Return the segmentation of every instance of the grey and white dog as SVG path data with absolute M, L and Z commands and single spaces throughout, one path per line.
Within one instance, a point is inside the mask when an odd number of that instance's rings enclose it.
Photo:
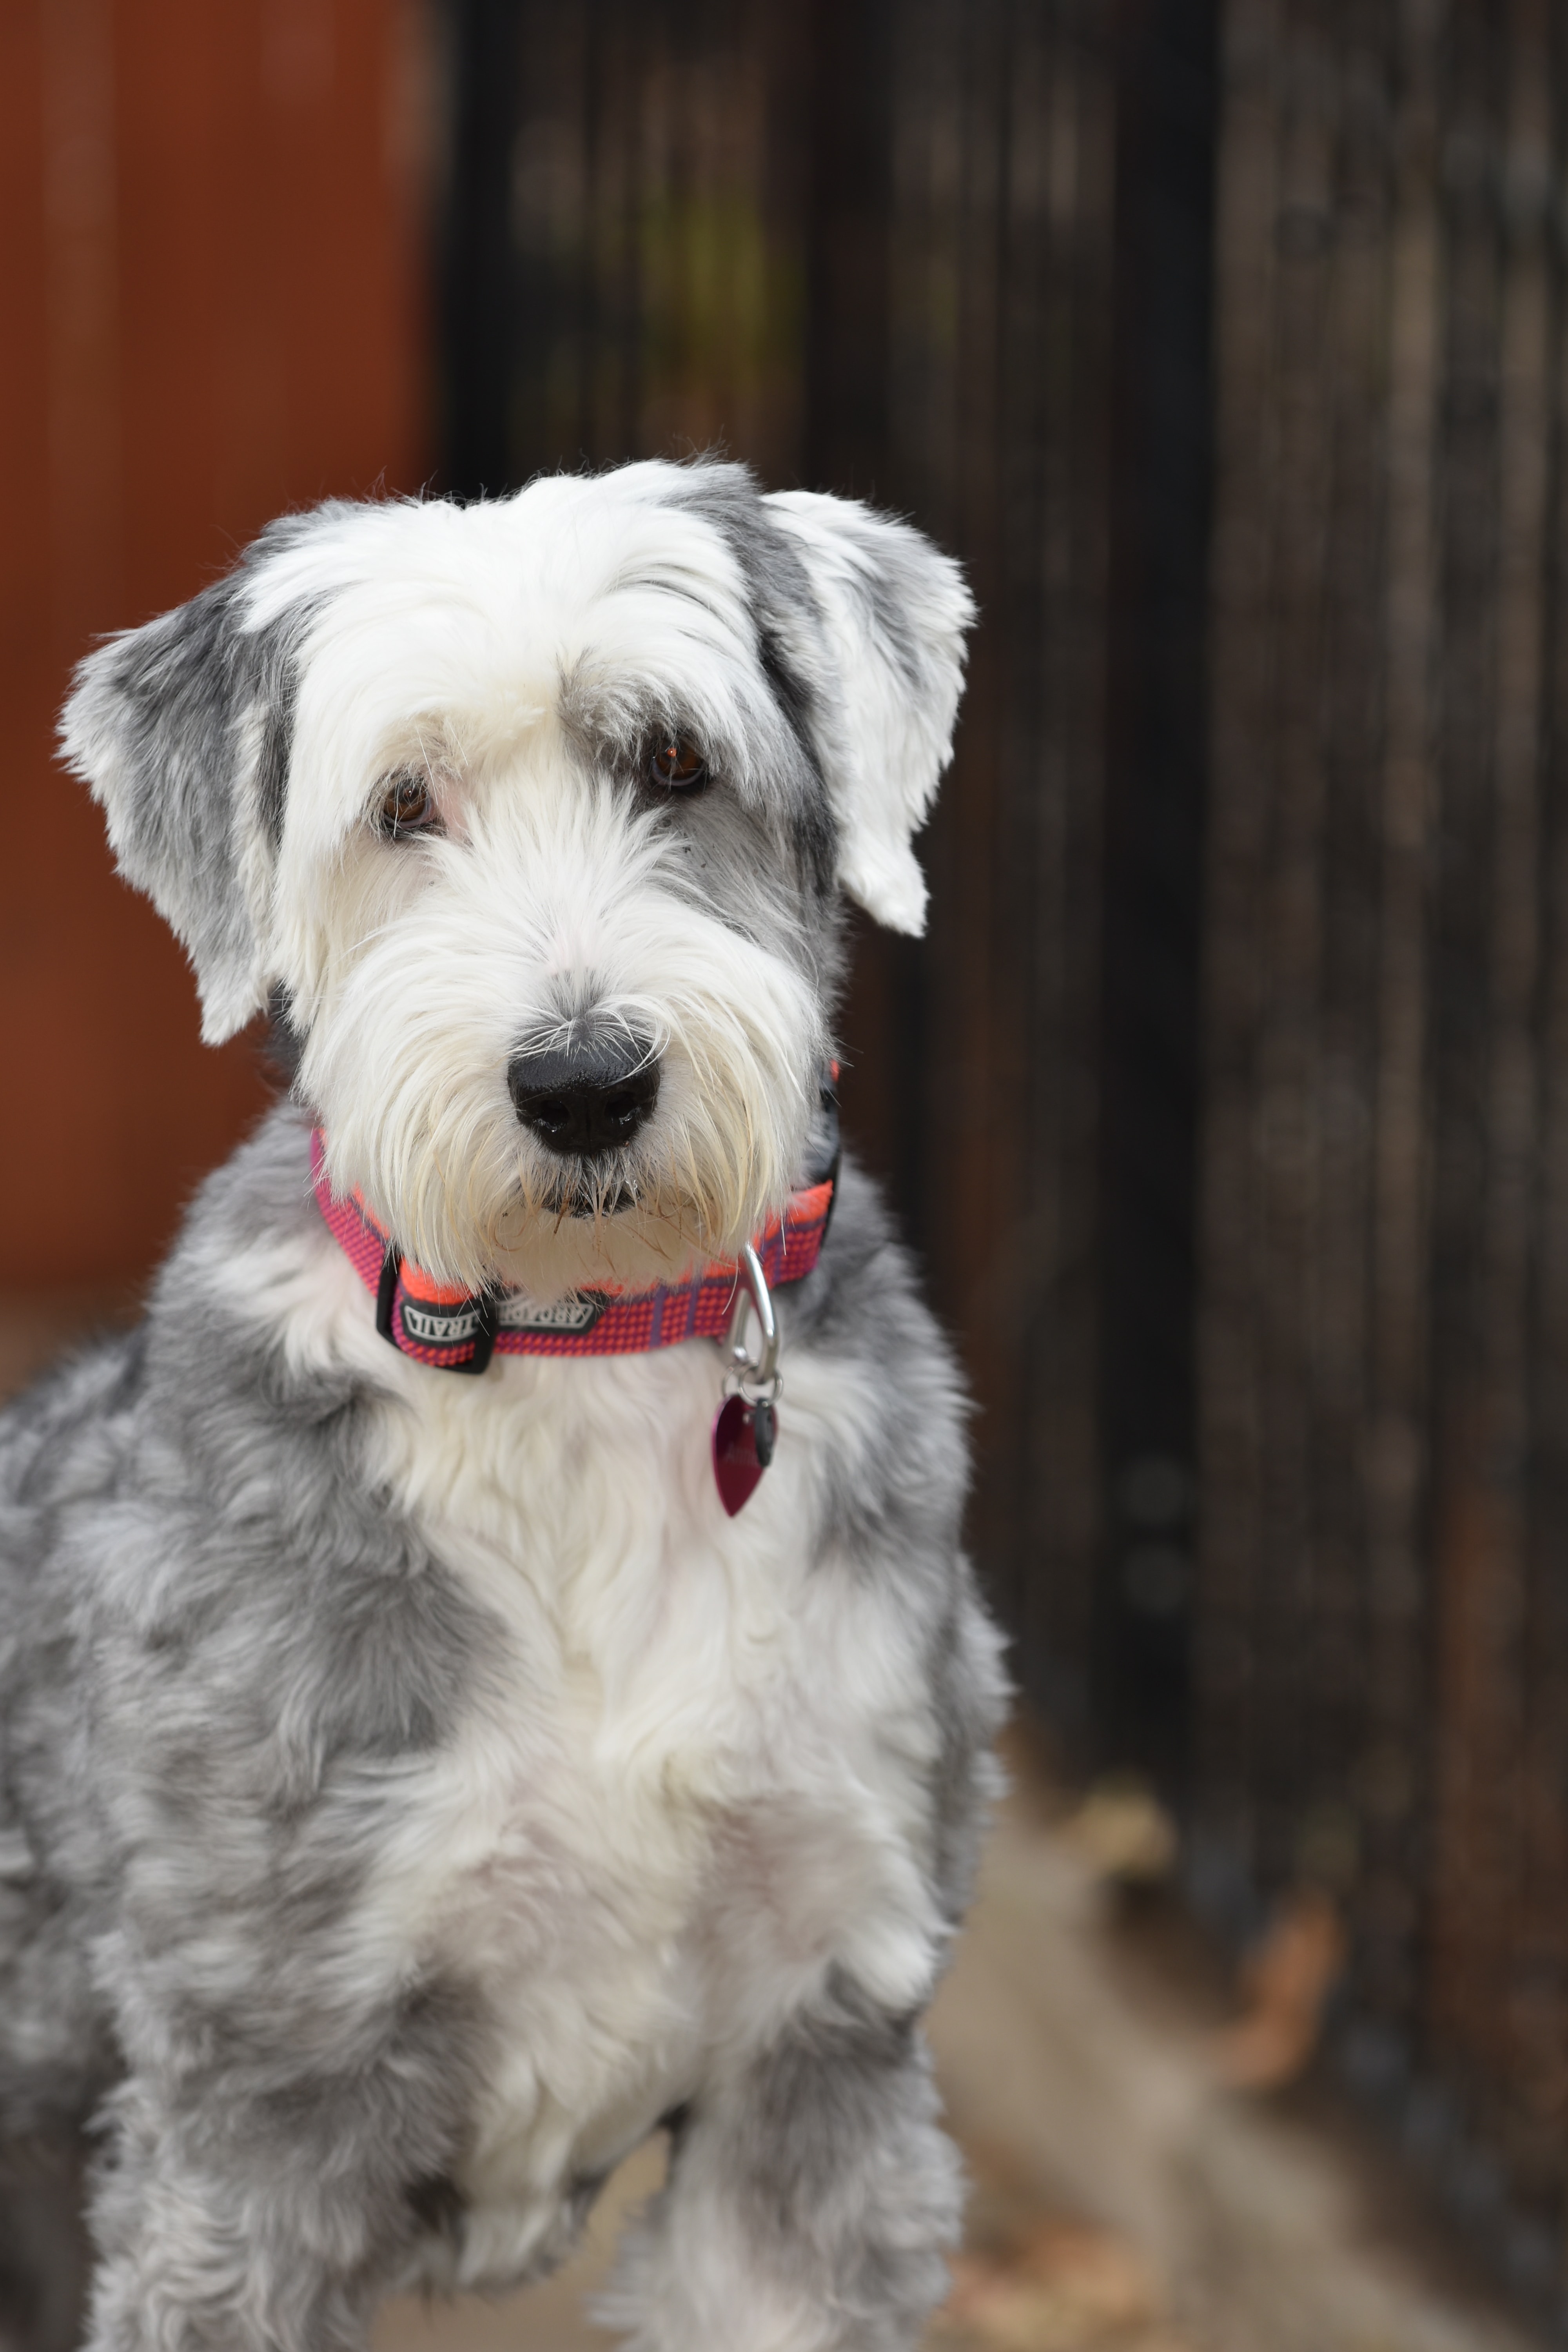
M 739 1517 L 720 1507 L 709 1448 L 727 1360 L 709 1339 L 600 1357 L 500 1352 L 466 1379 L 386 1344 L 374 1297 L 318 1205 L 311 1164 L 436 1286 L 537 1313 L 670 1286 L 742 1254 L 820 1154 L 846 893 L 886 924 L 919 929 L 924 892 L 910 844 L 948 757 L 971 605 L 956 567 L 910 529 L 835 499 L 761 495 L 742 468 L 705 462 L 542 480 L 506 501 L 328 506 L 272 526 L 226 579 L 84 662 L 63 720 L 67 758 L 103 804 L 118 859 L 187 944 L 214 1040 L 272 1003 L 293 1045 L 293 1096 L 201 1191 L 139 1329 L 69 1361 L 0 1421 L 0 2260 L 19 2343 L 72 2334 L 43 2265 L 85 2148 L 93 2264 L 86 2340 L 109 2352 L 312 2352 L 360 2343 L 377 2298 L 397 2286 L 510 2288 L 560 2260 L 609 2169 L 657 2128 L 669 2134 L 668 2184 L 628 2234 L 607 2310 L 647 2352 L 824 2352 L 911 2346 L 942 2286 L 961 2195 L 918 2027 L 964 1903 L 1002 1694 L 998 1650 L 958 1545 L 965 1468 L 960 1383 L 869 1184 L 847 1166 L 819 1262 L 777 1297 L 784 1385 L 773 1463 Z

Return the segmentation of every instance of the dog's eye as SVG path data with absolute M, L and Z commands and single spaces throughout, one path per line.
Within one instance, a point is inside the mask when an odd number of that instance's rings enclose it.
M 708 782 L 708 767 L 701 752 L 686 736 L 673 735 L 658 739 L 649 759 L 649 778 L 654 784 L 666 792 L 692 793 Z
M 378 830 L 392 838 L 435 830 L 438 824 L 437 811 L 427 779 L 419 774 L 404 772 L 388 782 L 377 817 Z

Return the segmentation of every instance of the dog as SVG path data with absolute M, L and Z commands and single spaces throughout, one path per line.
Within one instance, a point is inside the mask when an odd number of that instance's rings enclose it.
M 668 2174 L 622 2246 L 604 2314 L 645 2352 L 878 2352 L 911 2345 L 942 2293 L 962 2192 L 919 2028 L 971 1885 L 1005 1685 L 1000 1646 L 960 1547 L 966 1461 L 962 1382 L 871 1184 L 835 1147 L 833 1020 L 845 969 L 846 898 L 900 930 L 921 928 L 925 888 L 910 844 L 949 758 L 972 605 L 958 567 L 907 525 L 825 495 L 763 495 L 743 467 L 710 460 L 544 478 L 495 501 L 331 503 L 274 523 L 221 581 L 82 662 L 61 723 L 65 760 L 102 804 L 117 860 L 185 943 L 212 1042 L 270 1009 L 289 1089 L 195 1199 L 140 1327 L 68 1360 L 0 1422 L 0 2200 L 16 2342 L 71 2341 L 68 2294 L 28 2249 L 70 2242 L 82 2164 L 93 2266 L 81 2327 L 94 2352 L 317 2352 L 357 2345 L 387 2292 L 512 2289 L 561 2261 L 611 2168 L 662 2130 Z

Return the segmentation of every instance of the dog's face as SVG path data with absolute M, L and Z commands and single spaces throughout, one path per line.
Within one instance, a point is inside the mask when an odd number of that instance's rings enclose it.
M 914 532 L 848 503 L 801 494 L 761 498 L 742 467 L 641 464 L 597 478 L 544 478 L 504 502 L 329 506 L 271 527 L 227 580 L 83 663 L 62 726 L 67 758 L 104 804 L 122 871 L 151 894 L 192 952 L 209 1038 L 229 1035 L 281 989 L 300 1046 L 299 1089 L 324 1127 L 331 1171 L 436 1278 L 473 1289 L 498 1278 L 543 1299 L 604 1280 L 644 1286 L 737 1248 L 798 1181 L 837 982 L 839 892 L 900 929 L 921 929 L 925 891 L 910 844 L 948 756 L 971 604 L 956 568 Z

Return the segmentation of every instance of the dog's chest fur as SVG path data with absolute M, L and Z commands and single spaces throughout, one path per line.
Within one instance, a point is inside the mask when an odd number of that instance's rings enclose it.
M 485 2047 L 470 2142 L 457 2184 L 468 2211 L 459 2255 L 433 2264 L 461 2284 L 500 2284 L 558 2251 L 574 2190 L 595 2179 L 668 2110 L 754 2051 L 837 1963 L 900 2009 L 926 1997 L 941 1932 L 929 1893 L 929 1830 L 918 1796 L 933 1741 L 920 1671 L 868 1587 L 822 1574 L 815 1562 L 819 1444 L 854 1412 L 832 1362 L 793 1350 L 779 1459 L 741 1520 L 726 1521 L 713 1493 L 708 1434 L 720 1388 L 718 1352 L 700 1342 L 651 1357 L 566 1362 L 508 1360 L 480 1383 L 373 1359 L 392 1393 L 374 1419 L 370 1464 L 494 1627 L 465 1719 L 411 1778 L 357 1923 L 371 1964 L 453 1970 L 477 1995 Z

